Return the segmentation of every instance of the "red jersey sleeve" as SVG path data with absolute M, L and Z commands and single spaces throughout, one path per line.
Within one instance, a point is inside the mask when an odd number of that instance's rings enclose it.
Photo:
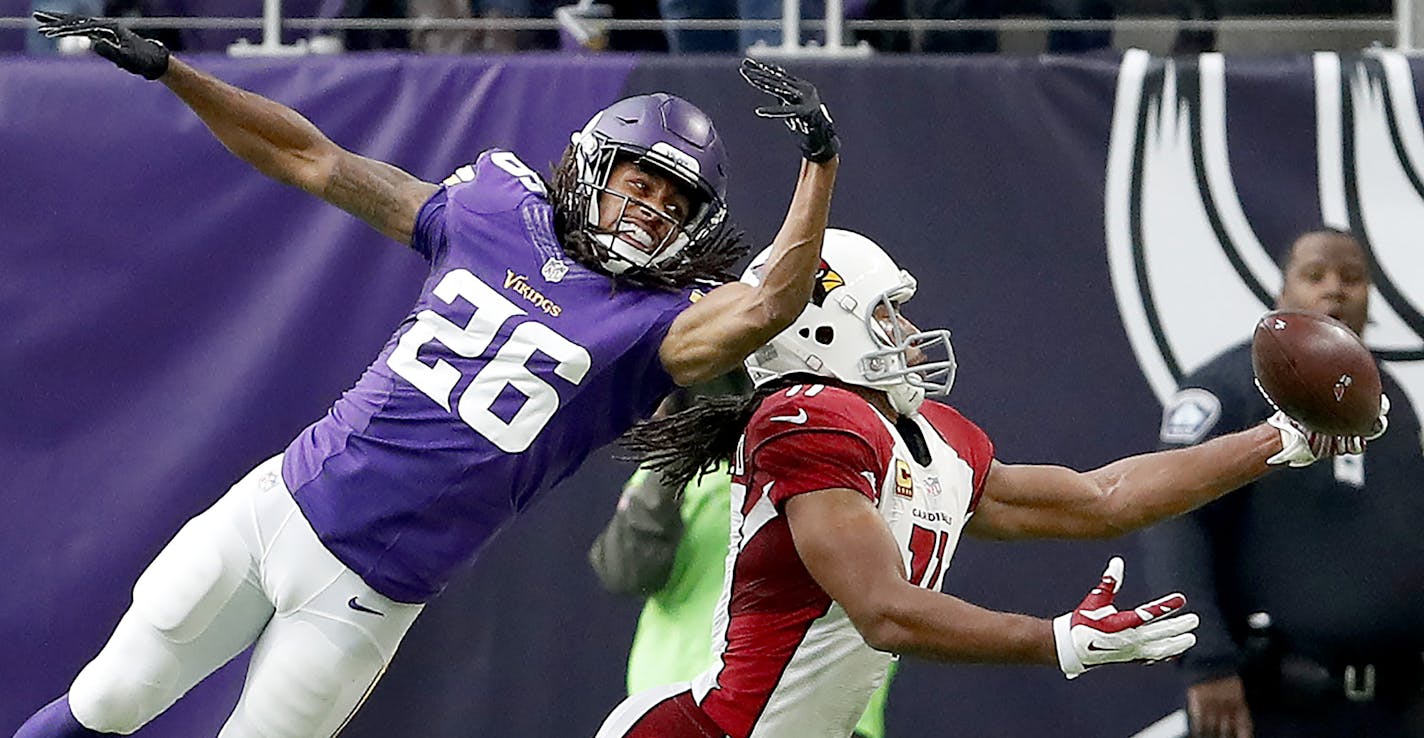
M 872 501 L 878 501 L 893 442 L 878 414 L 865 400 L 849 391 L 822 385 L 804 385 L 777 392 L 762 403 L 748 427 L 748 459 L 753 489 L 764 489 L 778 508 L 791 496 L 820 490 L 842 488 L 858 491 Z
M 754 468 L 753 479 L 761 484 L 772 483 L 767 493 L 778 508 L 794 495 L 829 489 L 851 489 L 859 492 L 872 501 L 877 501 L 881 474 L 873 448 L 859 437 L 849 433 L 823 430 L 808 430 L 778 436 L 757 449 L 752 458 Z
M 985 481 L 994 457 L 993 443 L 984 431 L 953 408 L 933 401 L 926 401 L 921 407 L 921 413 L 928 419 L 944 440 L 972 468 L 974 489 L 968 512 L 973 512 L 981 498 Z

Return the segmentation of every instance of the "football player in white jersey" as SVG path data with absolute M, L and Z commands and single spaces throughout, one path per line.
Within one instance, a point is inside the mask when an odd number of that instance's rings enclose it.
M 609 716 L 596 738 L 673 738 L 849 735 L 894 654 L 907 653 L 941 661 L 1057 665 L 1069 679 L 1104 663 L 1160 661 L 1193 646 L 1197 616 L 1185 613 L 1186 598 L 1178 592 L 1120 612 L 1113 602 L 1123 577 L 1123 561 L 1113 557 L 1097 586 L 1076 607 L 1052 620 L 988 610 L 937 591 L 961 533 L 996 539 L 1113 537 L 1203 504 L 1266 473 L 1275 464 L 1305 465 L 1336 449 L 1358 448 L 1364 439 L 1320 436 L 1279 414 L 1259 426 L 1191 448 L 1130 457 L 1086 473 L 1060 467 L 1000 463 L 985 433 L 949 406 L 924 398 L 948 392 L 957 368 L 947 330 L 920 331 L 900 314 L 900 305 L 914 295 L 917 282 L 868 238 L 828 229 L 813 299 L 799 319 L 746 362 L 759 391 L 748 401 L 715 397 L 676 415 L 637 426 L 624 441 L 644 463 L 662 469 L 669 484 L 681 485 L 713 459 L 732 458 L 731 536 L 725 586 L 714 624 L 715 664 L 692 681 L 631 696 Z M 763 252 L 742 279 L 755 285 L 766 260 Z

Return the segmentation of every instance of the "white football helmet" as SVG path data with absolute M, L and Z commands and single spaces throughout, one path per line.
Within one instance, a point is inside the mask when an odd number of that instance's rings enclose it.
M 927 395 L 944 395 L 952 387 L 957 367 L 948 330 L 910 331 L 912 326 L 900 316 L 899 306 L 914 296 L 918 285 L 914 277 L 897 265 L 873 240 L 847 230 L 827 229 L 824 239 L 821 266 L 817 272 L 811 300 L 796 322 L 746 359 L 747 370 L 757 387 L 773 379 L 799 373 L 819 375 L 885 392 L 896 412 L 913 416 Z M 771 248 L 758 254 L 741 278 L 744 283 L 758 285 Z

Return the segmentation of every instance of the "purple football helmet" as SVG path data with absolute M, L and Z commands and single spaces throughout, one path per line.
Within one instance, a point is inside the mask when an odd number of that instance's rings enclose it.
M 690 245 L 708 243 L 718 237 L 725 223 L 726 159 L 724 146 L 709 117 L 689 102 L 665 92 L 625 98 L 597 113 L 572 139 L 576 186 L 561 196 L 570 198 L 569 212 L 584 212 L 582 227 L 599 247 L 600 265 L 617 275 L 634 268 L 652 270 L 676 260 Z M 644 203 L 644 208 L 670 223 L 668 235 L 655 244 L 647 232 L 623 217 L 632 198 L 606 188 L 616 160 L 633 160 L 671 179 L 686 191 L 691 201 L 690 212 L 680 221 Z M 613 195 L 620 211 L 611 228 L 600 228 L 600 197 L 603 193 Z

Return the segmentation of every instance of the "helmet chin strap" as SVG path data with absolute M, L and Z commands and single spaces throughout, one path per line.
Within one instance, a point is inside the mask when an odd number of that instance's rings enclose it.
M 632 268 L 646 266 L 646 260 L 640 264 L 629 258 L 623 252 L 628 247 L 614 234 L 601 233 L 593 235 L 593 239 L 605 250 L 606 255 L 601 261 L 602 266 L 612 274 L 621 274 Z
M 909 416 L 917 415 L 925 397 L 925 389 L 921 387 L 916 387 L 907 382 L 884 389 L 892 408 L 899 414 Z
M 663 245 L 655 252 L 651 254 L 628 244 L 615 233 L 593 232 L 592 239 L 603 248 L 605 255 L 601 262 L 602 266 L 612 274 L 621 274 L 633 268 L 655 268 L 661 264 L 670 261 L 683 251 L 690 240 L 684 232 L 678 232 L 669 243 L 665 237 Z

